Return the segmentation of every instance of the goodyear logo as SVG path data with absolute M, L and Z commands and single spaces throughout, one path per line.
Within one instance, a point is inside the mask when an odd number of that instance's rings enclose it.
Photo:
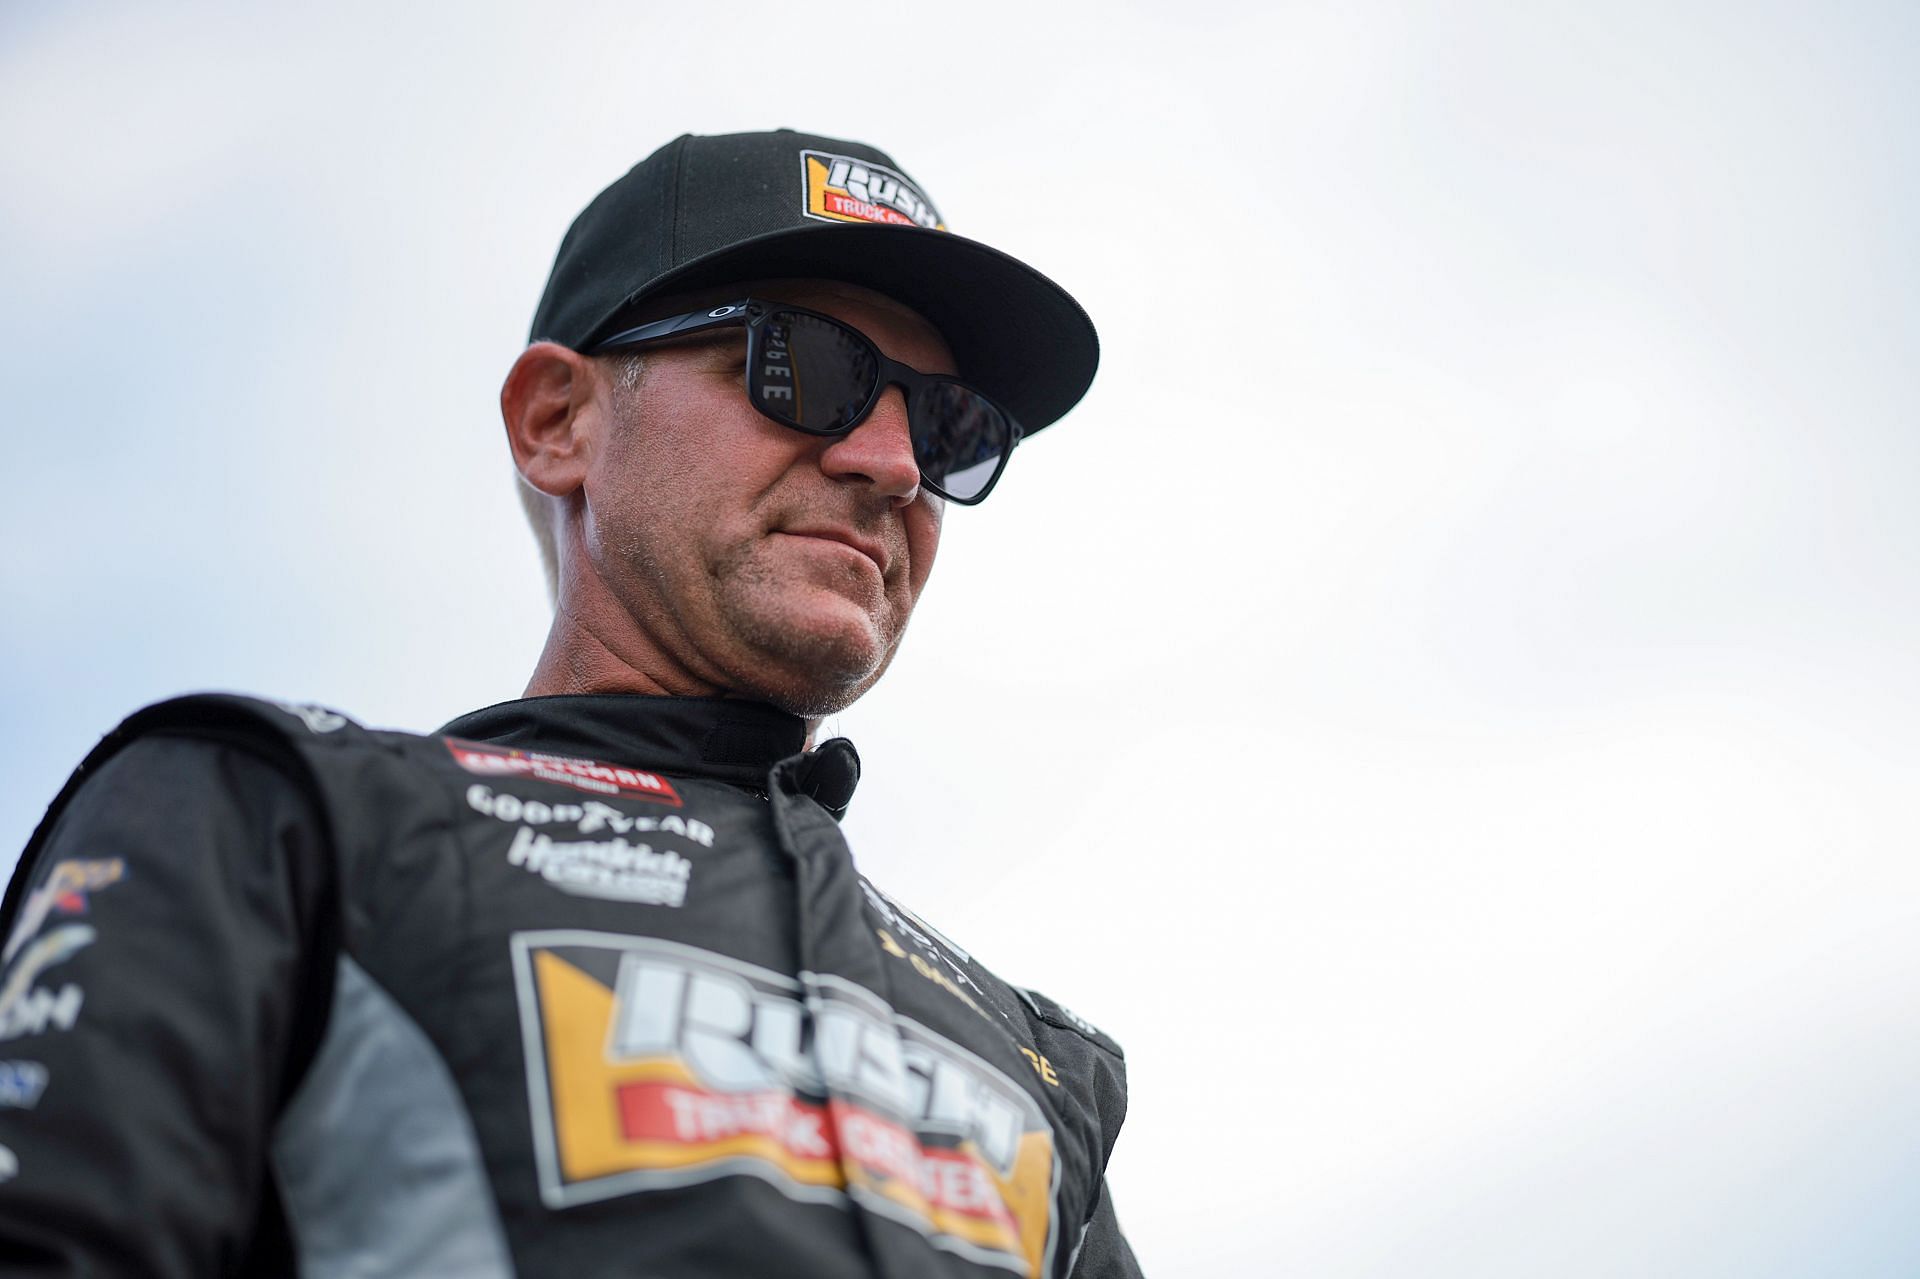
M 804 183 L 804 210 L 807 217 L 830 222 L 867 222 L 947 230 L 943 220 L 927 196 L 907 176 L 889 167 L 852 157 L 812 150 L 801 151 Z
M 582 931 L 517 933 L 512 944 L 543 1200 L 554 1208 L 738 1175 L 756 1176 L 799 1202 L 858 1204 L 920 1232 L 936 1248 L 991 1269 L 1034 1279 L 1051 1272 L 1056 1244 L 1054 1202 L 1060 1175 L 1051 1127 L 1029 1093 L 976 1055 L 893 1011 L 869 991 L 828 975 L 808 975 L 807 984 L 735 959 L 665 940 Z

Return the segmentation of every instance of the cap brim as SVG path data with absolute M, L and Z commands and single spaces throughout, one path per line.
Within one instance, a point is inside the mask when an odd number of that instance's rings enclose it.
M 615 332 L 639 304 L 665 295 L 729 283 L 772 278 L 821 278 L 870 287 L 918 311 L 941 332 L 954 354 L 961 375 L 1005 406 L 1029 435 L 1059 419 L 1086 393 L 1098 364 L 1098 338 L 1089 316 L 1065 290 L 1022 262 L 989 246 L 944 232 L 877 224 L 825 224 L 782 229 L 695 258 L 654 279 L 595 326 L 583 348 Z

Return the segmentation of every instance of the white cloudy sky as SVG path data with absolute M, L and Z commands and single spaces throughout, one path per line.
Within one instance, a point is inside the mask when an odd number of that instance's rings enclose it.
M 1055 992 L 1130 1045 L 1136 1108 L 1113 1169 L 1124 1218 L 1154 1276 L 1896 1276 L 1920 1271 L 1920 803 L 1920 605 L 1918 10 L 1873 3 L 854 4 L 71 5 L 15 0 L 0 7 L 0 335 L 7 492 L 0 518 L 0 865 L 89 743 L 137 704 L 183 690 L 224 686 L 334 703 L 365 721 L 420 729 L 520 690 L 545 631 L 545 599 L 511 491 L 494 402 L 567 221 L 598 188 L 674 133 L 789 126 L 877 142 L 926 185 L 955 229 L 1013 250 L 1073 289 L 1102 326 L 1105 366 L 1083 407 L 1025 449 L 988 506 L 952 514 L 937 576 L 894 675 L 837 721 L 869 765 L 850 828 L 867 870 L 1010 977 Z

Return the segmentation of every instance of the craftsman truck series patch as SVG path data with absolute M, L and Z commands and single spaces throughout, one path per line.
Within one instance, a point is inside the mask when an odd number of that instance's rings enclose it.
M 456 764 L 471 774 L 496 778 L 522 777 L 561 784 L 578 790 L 609 796 L 631 796 L 680 807 L 682 800 L 669 782 L 655 773 L 593 761 L 447 737 L 443 739 Z

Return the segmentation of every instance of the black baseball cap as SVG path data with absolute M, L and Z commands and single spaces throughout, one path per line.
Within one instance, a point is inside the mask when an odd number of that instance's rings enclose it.
M 583 351 L 628 325 L 651 299 L 697 289 L 765 278 L 824 278 L 872 288 L 916 310 L 938 329 L 954 353 L 961 375 L 1010 410 L 1028 435 L 1060 418 L 1085 394 L 1098 364 L 1098 341 L 1091 319 L 1069 294 L 1037 271 L 1003 252 L 948 232 L 930 197 L 887 154 L 863 143 L 783 131 L 680 137 L 660 148 L 597 196 L 573 223 L 561 245 L 529 335 Z

